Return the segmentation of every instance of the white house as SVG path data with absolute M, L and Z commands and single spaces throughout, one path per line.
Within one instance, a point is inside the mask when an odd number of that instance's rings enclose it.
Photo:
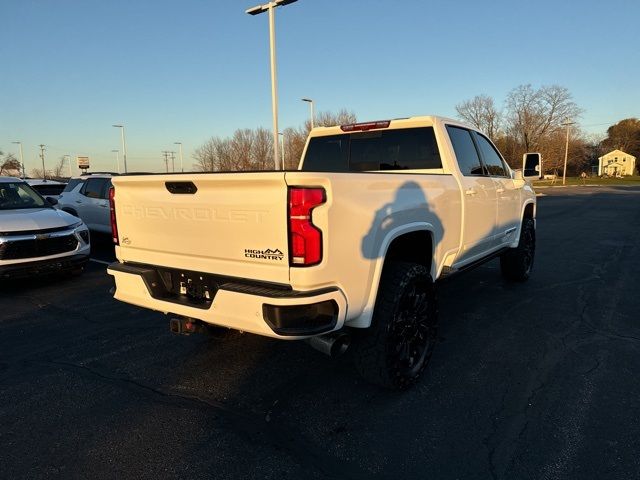
M 616 176 L 633 175 L 635 171 L 635 165 L 636 157 L 635 157 L 620 150 L 614 150 L 599 158 L 598 173 L 599 176 L 605 175 L 612 176 Z

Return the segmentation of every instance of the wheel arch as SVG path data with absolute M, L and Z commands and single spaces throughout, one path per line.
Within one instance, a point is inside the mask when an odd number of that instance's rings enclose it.
M 436 243 L 434 237 L 434 228 L 432 224 L 424 222 L 419 222 L 405 225 L 391 231 L 386 235 L 381 243 L 375 265 L 366 303 L 360 315 L 346 323 L 350 326 L 360 328 L 366 328 L 370 326 L 377 295 L 385 265 L 395 261 L 413 262 L 423 265 L 429 270 L 431 277 L 435 278 L 436 263 L 434 259 Z

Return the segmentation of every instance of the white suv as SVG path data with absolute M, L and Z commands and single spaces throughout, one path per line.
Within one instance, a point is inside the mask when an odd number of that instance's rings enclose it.
M 0 279 L 61 271 L 81 272 L 90 255 L 90 240 L 89 231 L 83 222 L 69 214 L 53 208 L 52 203 L 56 201 L 47 201 L 23 180 L 11 177 L 0 177 Z
M 110 234 L 111 233 L 109 204 L 108 195 L 112 176 L 118 174 L 106 173 L 92 173 L 77 177 L 71 178 L 66 187 L 58 199 L 58 208 L 83 220 L 89 229 L 93 231 Z

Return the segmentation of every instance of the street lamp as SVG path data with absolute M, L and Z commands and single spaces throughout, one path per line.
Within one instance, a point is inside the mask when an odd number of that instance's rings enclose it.
M 22 176 L 23 180 L 26 176 L 25 173 L 25 168 L 23 158 L 23 150 L 22 143 L 19 141 L 14 141 L 13 144 L 18 144 L 19 146 L 20 157 L 20 161 L 22 169 Z
M 112 125 L 113 127 L 120 128 L 121 130 L 121 137 L 122 143 L 123 157 L 124 169 L 125 175 L 127 172 L 127 154 L 125 138 L 125 130 L 124 125 Z
M 314 127 L 314 102 L 312 99 L 306 98 L 302 98 L 301 100 L 310 104 L 310 113 L 311 129 L 315 128 Z
M 180 162 L 181 172 L 184 172 L 183 163 L 182 144 L 181 142 L 174 142 L 174 144 L 179 145 L 179 154 Z
M 119 150 L 115 149 L 116 150 L 111 150 L 112 153 L 116 153 L 116 160 L 117 172 L 120 173 L 119 155 Z
M 266 11 L 268 12 L 269 16 L 270 50 L 271 77 L 272 95 L 273 131 L 274 155 L 274 161 L 275 169 L 279 170 L 278 165 L 279 161 L 278 154 L 278 110 L 276 61 L 275 42 L 275 24 L 274 11 L 275 7 L 288 5 L 298 0 L 275 0 L 268 3 L 252 7 L 246 10 L 246 14 L 257 15 Z
M 562 125 L 567 127 L 566 138 L 565 158 L 564 159 L 563 180 L 563 186 L 565 185 L 566 179 L 567 160 L 568 156 L 569 133 L 569 127 L 575 123 L 571 122 L 567 121 L 568 122 L 562 123 Z
M 71 155 L 67 154 L 66 154 L 63 156 L 68 158 L 69 174 L 69 178 L 71 178 L 72 174 L 71 159 Z

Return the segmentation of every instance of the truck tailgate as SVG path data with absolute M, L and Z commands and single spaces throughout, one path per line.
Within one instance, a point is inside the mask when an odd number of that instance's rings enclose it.
M 120 262 L 132 262 L 186 270 L 287 284 L 289 280 L 287 207 L 287 188 L 283 172 L 261 172 L 257 173 L 210 173 L 183 175 L 155 175 L 114 177 L 112 181 L 115 189 L 115 207 L 120 245 L 115 250 Z

